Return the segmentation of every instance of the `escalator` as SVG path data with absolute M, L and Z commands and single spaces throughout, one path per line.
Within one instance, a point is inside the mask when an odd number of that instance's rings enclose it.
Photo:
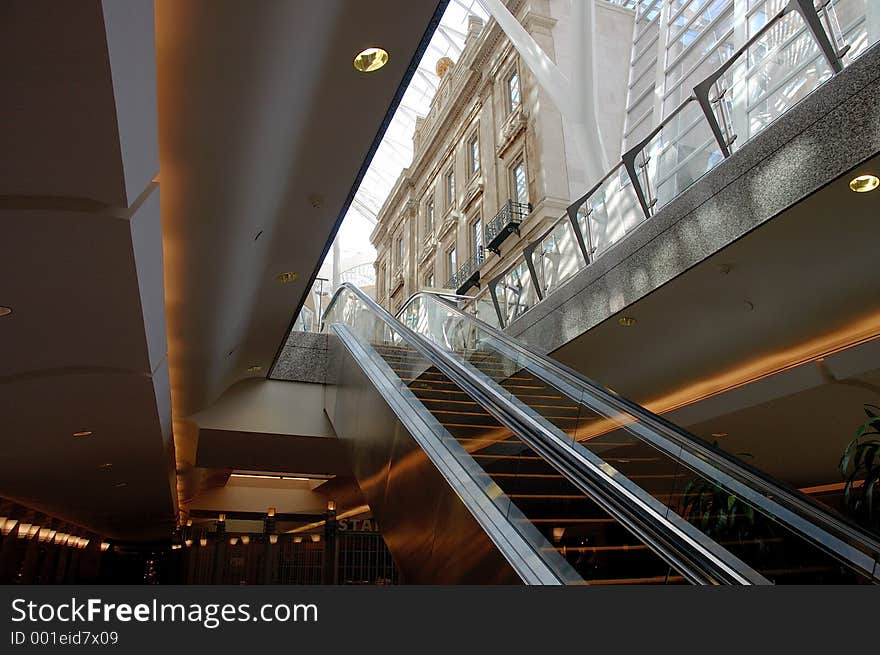
M 770 493 L 732 463 L 712 461 L 696 448 L 684 449 L 681 433 L 642 410 L 534 354 L 436 296 L 418 293 L 402 310 L 400 323 L 353 286 L 340 288 L 325 314 L 325 328 L 338 336 L 337 366 L 343 369 L 327 410 L 339 435 L 349 445 L 355 474 L 382 526 L 392 552 L 411 580 L 430 582 L 519 581 L 534 584 L 671 584 L 876 583 L 876 556 L 860 536 L 778 501 L 779 488 Z M 370 429 L 374 418 L 358 421 L 366 397 L 396 424 Z M 423 507 L 441 508 L 426 519 Z M 413 474 L 411 462 L 422 461 Z
M 561 555 L 571 566 L 578 577 L 572 580 L 589 580 L 591 584 L 675 583 L 685 581 L 682 576 L 671 571 L 669 566 L 615 520 L 525 443 L 434 367 L 420 371 L 421 358 L 412 348 L 387 344 L 374 344 L 376 350 L 419 400 L 450 434 L 445 440 L 468 455 L 478 466 L 477 476 L 487 483 L 491 481 L 522 514 L 511 520 L 534 527 L 544 537 L 538 548 Z M 563 399 L 524 377 L 512 376 L 506 383 L 536 403 L 549 408 Z

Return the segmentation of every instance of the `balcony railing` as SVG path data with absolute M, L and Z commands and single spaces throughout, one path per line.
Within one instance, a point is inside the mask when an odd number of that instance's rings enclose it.
M 693 88 L 693 93 L 621 157 L 620 161 L 591 189 L 568 207 L 567 213 L 527 245 L 507 270 L 488 282 L 488 292 L 501 326 L 508 325 L 634 230 L 809 93 L 868 48 L 869 34 L 864 26 L 866 9 L 854 18 L 850 0 L 815 0 L 791 0 L 775 15 L 765 22 L 738 50 L 720 53 L 726 58 L 718 68 Z M 501 244 L 531 211 L 531 206 L 509 201 L 485 227 L 487 249 L 499 253 Z M 848 22 L 842 26 L 838 13 L 848 11 Z M 449 285 L 461 291 L 461 285 Z
M 462 294 L 473 286 L 479 286 L 480 278 L 480 273 L 479 269 L 484 260 L 484 250 L 482 246 L 478 246 L 475 251 L 458 269 L 449 279 L 446 284 L 446 288 L 451 289 L 455 289 L 457 294 Z
M 507 237 L 514 232 L 519 233 L 519 226 L 532 211 L 531 204 L 515 202 L 508 199 L 498 212 L 485 226 L 485 232 L 487 248 L 491 251 L 500 254 L 500 246 Z

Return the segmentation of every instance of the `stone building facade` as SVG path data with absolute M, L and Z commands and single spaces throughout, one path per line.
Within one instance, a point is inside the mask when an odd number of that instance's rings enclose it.
M 441 80 L 427 117 L 418 118 L 414 138 L 414 156 L 410 167 L 403 171 L 379 213 L 371 241 L 376 249 L 376 300 L 394 313 L 410 295 L 423 288 L 444 289 L 479 297 L 486 292 L 484 282 L 504 272 L 527 243 L 565 213 L 568 204 L 588 185 L 572 147 L 566 148 L 566 126 L 563 117 L 522 61 L 496 21 L 471 18 L 463 51 L 457 61 L 441 60 L 436 68 Z M 626 99 L 626 82 L 632 38 L 633 12 L 619 5 L 597 0 L 596 33 L 601 36 L 599 90 L 602 97 L 600 118 L 608 160 L 619 158 Z M 575 35 L 567 18 L 571 0 L 512 0 L 506 4 L 538 44 L 556 62 L 573 57 Z

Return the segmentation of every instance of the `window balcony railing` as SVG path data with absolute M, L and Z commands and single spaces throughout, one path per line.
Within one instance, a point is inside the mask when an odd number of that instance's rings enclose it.
M 488 250 L 500 255 L 500 246 L 507 237 L 514 232 L 519 233 L 519 226 L 532 211 L 531 204 L 515 202 L 508 199 L 499 211 L 485 226 L 485 236 Z
M 478 246 L 475 251 L 458 269 L 449 279 L 446 284 L 446 288 L 456 290 L 456 294 L 462 294 L 473 286 L 479 286 L 480 278 L 480 273 L 479 269 L 484 260 L 484 250 L 482 246 Z
M 500 326 L 508 325 L 634 230 L 809 93 L 868 48 L 868 34 L 863 25 L 867 2 L 860 16 L 849 16 L 842 27 L 836 11 L 842 5 L 851 15 L 854 9 L 842 0 L 815 0 L 789 0 L 777 14 L 769 18 L 739 49 L 723 53 L 724 61 L 716 70 L 693 88 L 692 94 L 619 159 L 618 163 L 539 237 L 527 244 L 511 266 L 486 284 Z M 531 206 L 509 201 L 485 227 L 487 249 L 499 254 L 501 244 L 531 212 Z M 451 284 L 460 293 L 468 288 Z M 456 273 L 455 282 L 467 281 Z

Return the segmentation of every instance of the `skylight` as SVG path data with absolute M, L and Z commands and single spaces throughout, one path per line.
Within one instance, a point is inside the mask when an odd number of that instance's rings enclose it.
M 316 309 L 325 303 L 334 290 L 334 253 L 338 258 L 335 282 L 350 281 L 364 288 L 370 288 L 374 283 L 373 263 L 377 254 L 368 241 L 375 224 L 377 215 L 403 169 L 410 165 L 413 155 L 413 139 L 416 117 L 427 115 L 439 83 L 435 70 L 436 61 L 445 56 L 456 62 L 464 46 L 469 16 L 477 16 L 485 21 L 489 16 L 477 0 L 451 0 L 406 90 L 337 234 L 336 241 L 321 266 L 319 277 L 328 281 L 323 283 L 324 303 L 314 302 Z

